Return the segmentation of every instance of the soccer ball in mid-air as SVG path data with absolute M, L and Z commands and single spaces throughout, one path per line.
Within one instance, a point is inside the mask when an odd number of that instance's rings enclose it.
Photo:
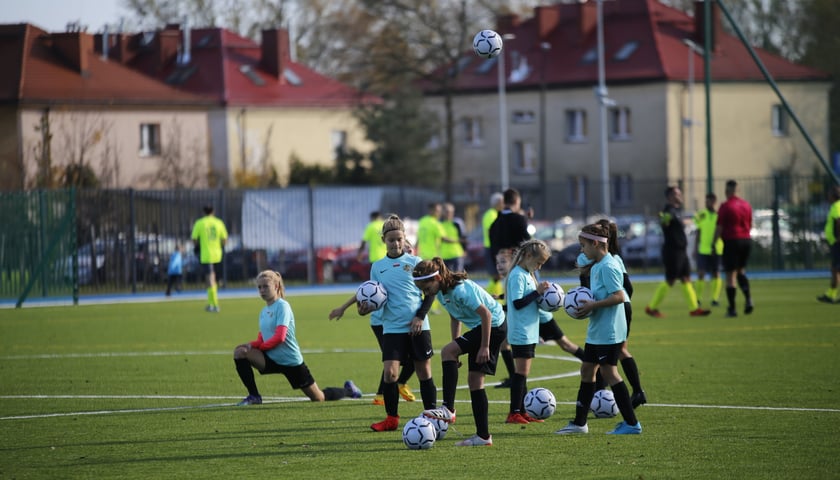
M 595 417 L 600 418 L 611 418 L 616 416 L 619 412 L 617 405 L 614 398 L 613 392 L 609 390 L 603 389 L 595 393 L 591 402 L 590 408 Z
M 430 422 L 434 428 L 436 433 L 435 441 L 444 439 L 448 431 L 449 423 L 445 421 L 435 418 L 427 417 L 422 414 L 421 413 L 420 417 Z
M 502 36 L 493 30 L 482 30 L 476 34 L 473 40 L 473 48 L 475 53 L 480 57 L 489 59 L 497 56 L 501 53 L 503 46 Z
M 529 391 L 524 398 L 524 407 L 527 414 L 536 419 L 545 419 L 550 417 L 556 410 L 556 401 L 555 397 L 551 391 L 545 388 L 537 387 Z
M 403 431 L 403 439 L 404 443 L 408 449 L 416 450 L 427 449 L 431 448 L 434 444 L 436 439 L 437 433 L 432 423 L 426 418 L 421 416 L 412 419 L 405 424 Z
M 593 301 L 594 297 L 592 291 L 586 287 L 580 286 L 570 289 L 566 294 L 563 303 L 563 308 L 570 317 L 577 319 L 583 319 L 588 317 L 578 314 L 578 307 L 581 306 L 581 301 Z
M 550 312 L 556 311 L 562 307 L 564 302 L 565 292 L 561 286 L 555 283 L 550 283 L 549 286 L 538 299 L 538 307 L 543 310 Z
M 370 306 L 375 310 L 382 308 L 387 301 L 387 293 L 383 285 L 377 281 L 369 280 L 362 283 L 358 288 L 356 294 L 356 299 L 359 303 L 363 303 Z

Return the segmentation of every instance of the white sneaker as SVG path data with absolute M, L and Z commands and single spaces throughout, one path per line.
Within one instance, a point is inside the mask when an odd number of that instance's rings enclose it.
M 575 434 L 584 434 L 588 433 L 588 425 L 579 426 L 570 421 L 569 424 L 561 429 L 554 432 L 556 434 L 562 435 Z
M 455 446 L 492 446 L 492 435 L 485 440 L 476 434 L 466 439 L 456 443 Z
M 449 423 L 454 423 L 456 417 L 455 412 L 451 412 L 445 407 L 440 407 L 440 408 L 425 410 L 423 412 L 423 416 L 440 420 Z

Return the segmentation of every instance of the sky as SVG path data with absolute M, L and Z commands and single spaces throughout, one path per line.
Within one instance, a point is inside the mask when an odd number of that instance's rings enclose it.
M 106 24 L 110 25 L 112 31 L 117 27 L 122 16 L 127 16 L 127 12 L 122 6 L 122 0 L 12 0 L 3 2 L 4 6 L 0 10 L 0 24 L 19 23 L 29 23 L 51 32 L 58 32 L 65 31 L 68 22 L 78 21 L 82 26 L 87 26 L 87 32 L 92 33 L 101 32 Z

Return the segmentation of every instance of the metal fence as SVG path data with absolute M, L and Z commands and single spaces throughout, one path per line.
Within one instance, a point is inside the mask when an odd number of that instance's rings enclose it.
M 164 291 L 168 260 L 176 245 L 183 245 L 185 289 L 204 289 L 198 263 L 192 251 L 191 228 L 206 204 L 214 206 L 217 216 L 226 223 L 230 236 L 223 263 L 221 283 L 223 287 L 249 283 L 261 269 L 270 268 L 281 272 L 289 283 L 353 282 L 365 278 L 370 266 L 356 261 L 356 251 L 371 211 L 393 212 L 410 221 L 424 215 L 429 202 L 444 201 L 443 192 L 409 187 L 295 186 L 269 190 L 183 190 L 161 191 L 116 190 L 71 190 L 0 193 L 0 283 L 0 298 L 21 301 L 27 298 L 118 292 Z M 828 207 L 819 180 L 804 179 L 739 179 L 743 194 L 763 216 L 760 233 L 764 240 L 757 243 L 751 263 L 753 269 L 790 270 L 828 268 L 826 247 L 819 237 Z M 471 274 L 482 276 L 481 244 L 477 232 L 490 192 L 456 188 L 456 208 L 473 234 L 467 264 Z M 662 204 L 637 205 L 635 212 L 652 220 Z M 555 212 L 541 223 L 546 224 L 567 213 L 560 201 L 547 210 Z M 580 210 L 568 209 L 568 214 L 583 221 L 584 214 L 597 209 L 584 207 Z M 526 201 L 542 201 L 538 194 L 522 188 Z M 562 197 L 563 185 L 548 185 L 548 192 Z M 657 258 L 642 262 L 639 268 L 656 268 Z

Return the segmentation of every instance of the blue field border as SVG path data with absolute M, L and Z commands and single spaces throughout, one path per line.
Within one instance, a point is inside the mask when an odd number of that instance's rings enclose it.
M 127 303 L 155 303 L 177 301 L 189 301 L 206 299 L 207 295 L 203 289 L 195 291 L 176 293 L 167 298 L 161 291 L 153 292 L 98 294 L 80 296 L 78 305 L 93 305 Z M 771 271 L 749 272 L 750 279 L 772 280 L 828 278 L 830 272 L 823 270 L 807 270 L 803 271 Z M 350 294 L 356 290 L 357 284 L 329 284 L 331 285 L 291 286 L 286 289 L 287 295 Z M 72 296 L 58 296 L 31 298 L 24 302 L 21 308 L 67 306 L 73 306 Z M 257 297 L 255 288 L 246 288 L 226 289 L 219 289 L 219 299 Z M 634 283 L 645 283 L 663 281 L 663 273 L 654 274 L 633 274 L 632 279 Z M 563 285 L 577 282 L 577 276 L 549 276 L 544 279 Z M 16 299 L 0 299 L 0 309 L 15 308 Z M 479 280 L 482 285 L 487 282 Z

